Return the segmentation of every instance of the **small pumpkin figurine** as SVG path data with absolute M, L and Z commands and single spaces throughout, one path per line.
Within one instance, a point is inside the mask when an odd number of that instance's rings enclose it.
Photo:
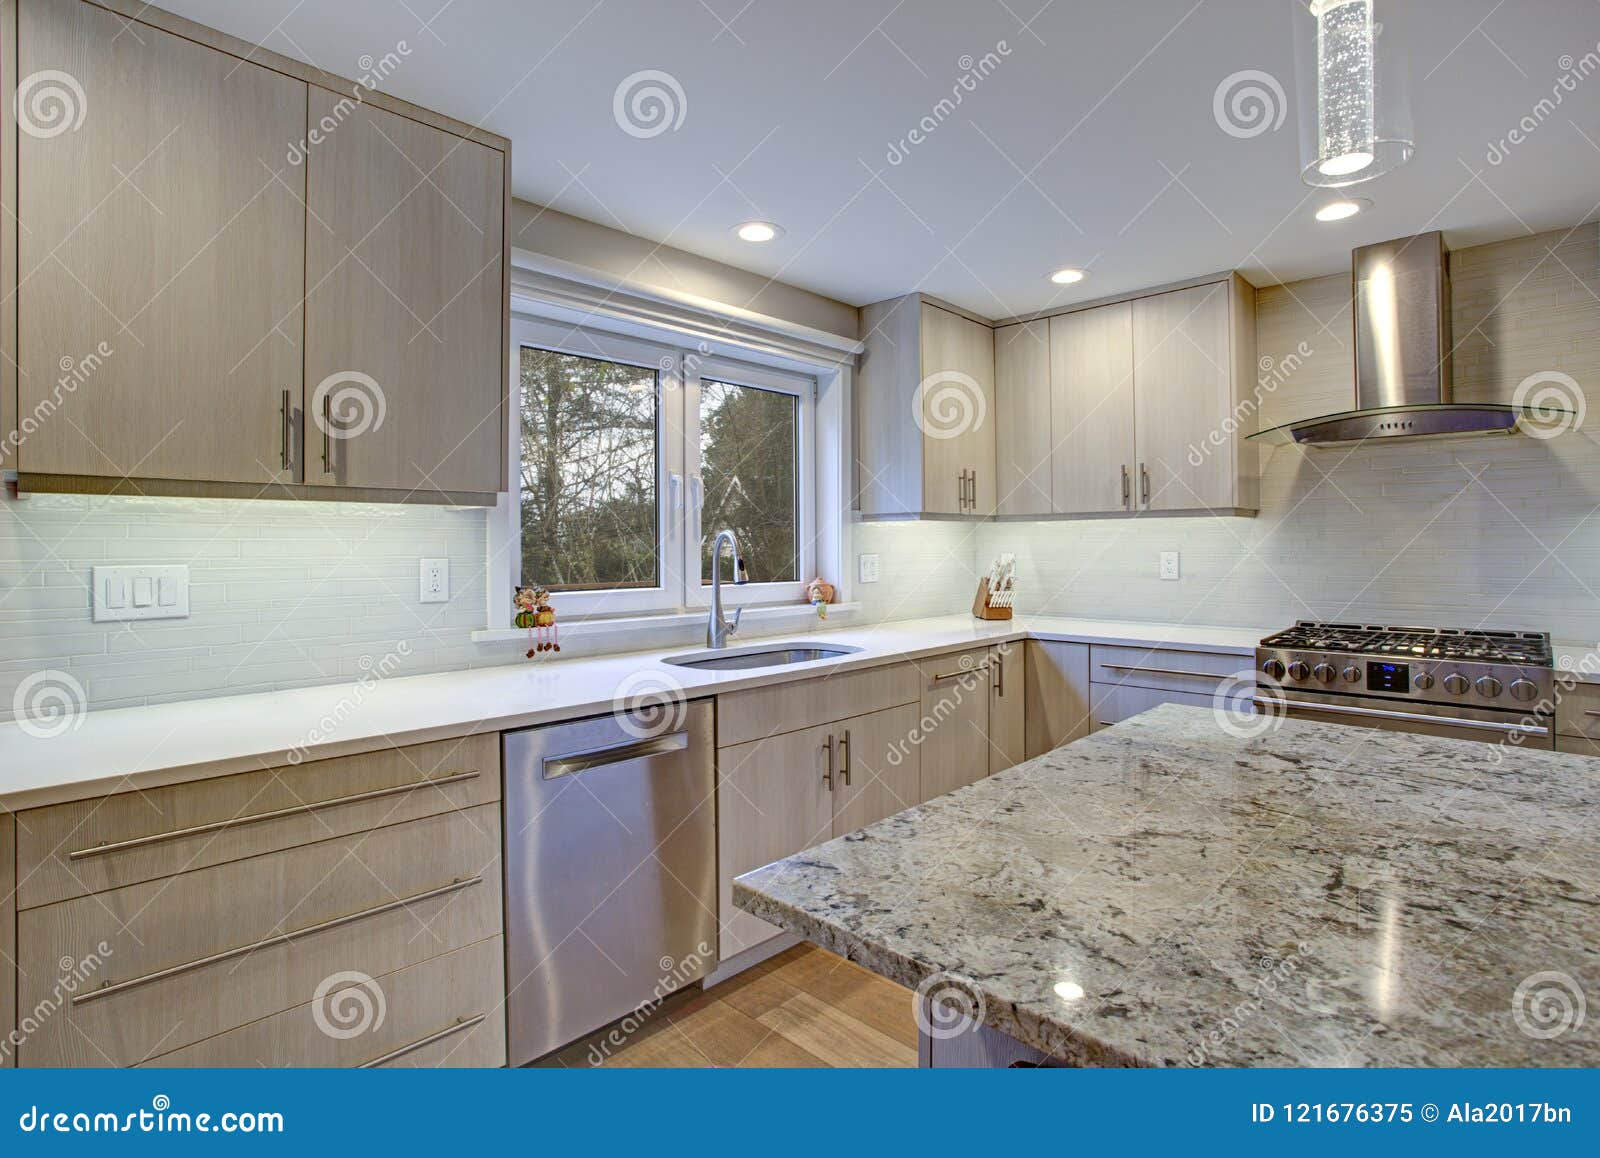
M 826 607 L 835 598 L 835 587 L 818 577 L 812 580 L 806 587 L 805 592 L 806 599 L 817 609 L 819 619 L 826 619 Z
M 547 590 L 537 586 L 523 586 L 516 589 L 513 601 L 515 609 L 514 623 L 517 628 L 529 631 L 530 645 L 526 653 L 527 658 L 534 658 L 537 653 L 549 651 L 559 652 L 558 631 L 555 625 L 555 613 Z

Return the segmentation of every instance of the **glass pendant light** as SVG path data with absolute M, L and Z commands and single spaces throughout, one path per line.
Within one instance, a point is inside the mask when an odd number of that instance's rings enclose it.
M 1405 163 L 1414 150 L 1403 76 L 1382 25 L 1375 20 L 1375 0 L 1310 0 L 1304 19 L 1297 19 L 1297 61 L 1308 82 L 1301 89 L 1312 97 L 1301 101 L 1302 177 L 1307 184 L 1320 187 L 1340 187 L 1372 179 Z

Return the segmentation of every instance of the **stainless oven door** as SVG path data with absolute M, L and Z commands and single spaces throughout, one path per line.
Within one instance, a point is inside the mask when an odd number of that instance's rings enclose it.
M 1257 711 L 1286 715 L 1290 718 L 1368 727 L 1451 738 L 1498 742 L 1511 738 L 1521 746 L 1547 749 L 1555 747 L 1550 717 L 1535 713 L 1522 714 L 1436 704 L 1409 704 L 1376 697 L 1341 697 L 1337 700 L 1309 701 L 1297 698 L 1259 694 L 1252 699 Z

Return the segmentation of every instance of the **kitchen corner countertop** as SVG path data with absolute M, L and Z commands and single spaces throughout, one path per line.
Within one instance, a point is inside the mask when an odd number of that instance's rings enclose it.
M 651 706 L 673 696 L 695 698 L 939 654 L 956 648 L 1028 638 L 1210 651 L 1250 656 L 1262 632 L 1236 628 L 1041 617 L 988 622 L 957 615 L 830 630 L 737 637 L 729 650 L 782 639 L 804 639 L 858 649 L 848 656 L 775 668 L 716 672 L 666 665 L 664 657 L 702 650 L 694 644 L 631 653 L 556 659 L 418 676 L 367 677 L 314 687 L 80 713 L 63 726 L 31 730 L 16 722 L 0 724 L 0 807 L 13 810 L 409 744 L 544 724 L 608 713 L 621 706 Z
M 1600 782 L 1589 759 L 1518 748 L 1280 719 L 1257 738 L 1230 736 L 1207 710 L 1165 705 L 946 796 L 736 879 L 734 904 L 905 985 L 962 988 L 984 1023 L 1044 1052 L 1083 1065 L 1593 1066 L 1600 1063 L 1600 1018 L 1561 1022 L 1600 976 Z

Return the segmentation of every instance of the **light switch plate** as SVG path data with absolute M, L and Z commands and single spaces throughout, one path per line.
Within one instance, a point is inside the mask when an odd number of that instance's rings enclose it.
M 449 559 L 422 559 L 420 565 L 420 601 L 424 603 L 440 603 L 449 601 Z
M 1177 581 L 1180 577 L 1180 554 L 1176 551 L 1162 551 L 1160 555 L 1160 565 L 1159 578 L 1164 581 Z
M 860 583 L 875 583 L 879 581 L 879 556 L 875 554 L 863 554 L 859 556 L 858 575 Z
M 187 565 L 142 565 L 138 566 L 97 566 L 92 568 L 92 618 L 95 622 L 189 617 L 189 578 Z

